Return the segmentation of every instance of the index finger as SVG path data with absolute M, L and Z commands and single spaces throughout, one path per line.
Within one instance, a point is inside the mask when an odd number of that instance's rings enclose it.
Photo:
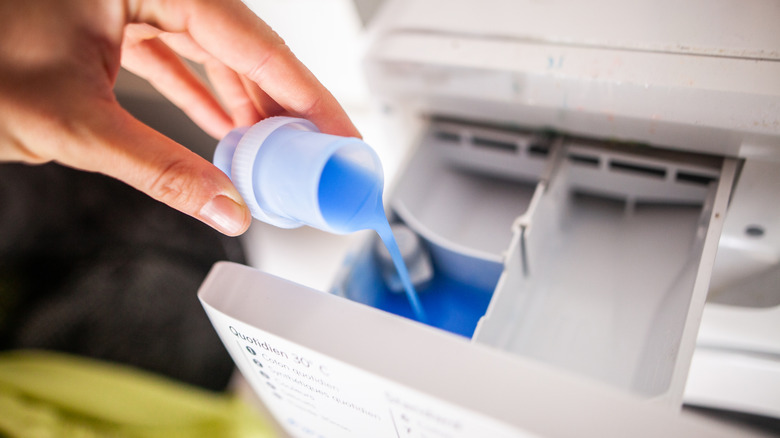
M 170 1 L 148 0 L 130 0 L 129 17 L 131 21 L 145 22 L 170 32 L 188 32 L 203 49 L 232 69 L 254 82 L 269 96 L 290 113 L 309 119 L 324 132 L 336 135 L 361 136 L 343 109 L 332 95 L 294 55 L 278 35 L 239 0 L 225 0 L 217 2 L 210 0 L 176 0 Z

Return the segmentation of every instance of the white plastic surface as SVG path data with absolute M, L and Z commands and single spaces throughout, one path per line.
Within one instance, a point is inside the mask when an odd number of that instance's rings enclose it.
M 289 433 L 297 437 L 316 435 L 351 437 L 406 437 L 435 436 L 444 438 L 552 436 L 649 437 L 729 437 L 738 431 L 679 416 L 581 378 L 470 343 L 462 339 L 338 297 L 311 290 L 243 266 L 225 263 L 215 265 L 198 294 L 215 328 L 248 381 Z
M 711 301 L 741 307 L 770 307 L 780 305 L 780 230 L 780 162 L 754 160 L 745 161 L 740 173 L 740 177 L 733 194 L 720 243 L 712 280 Z
M 685 403 L 691 405 L 722 409 L 780 418 L 780 363 L 775 355 L 766 355 L 737 350 L 704 348 L 697 348 L 694 355 L 685 391 Z
M 581 146 L 574 142 L 566 146 L 565 160 L 552 178 L 535 210 L 523 220 L 523 228 L 517 229 L 503 275 L 489 309 L 476 334 L 474 340 L 602 381 L 641 397 L 660 400 L 672 406 L 679 406 L 717 243 L 734 174 L 734 162 L 725 167 L 718 183 L 705 184 L 699 199 L 681 197 L 692 184 L 675 181 L 672 168 L 696 169 L 694 165 L 671 161 L 664 176 L 644 173 L 644 168 L 610 168 L 605 165 L 619 158 L 604 158 L 616 153 L 620 159 L 653 169 L 664 161 L 659 158 L 627 157 L 623 151 Z M 600 163 L 570 161 L 573 152 L 603 157 Z M 696 171 L 706 176 L 712 171 L 706 164 Z
M 765 356 L 774 359 L 780 367 L 780 306 L 765 308 L 754 308 L 713 304 L 708 304 L 705 310 L 698 336 L 698 346 L 705 348 L 738 351 Z M 777 289 L 769 289 L 766 291 L 778 293 Z M 777 282 L 774 287 L 780 286 Z
M 437 137 L 438 124 L 425 132 L 412 161 L 401 175 L 390 201 L 393 211 L 428 243 L 437 266 L 454 278 L 487 290 L 492 290 L 501 271 L 502 255 L 512 234 L 512 225 L 515 219 L 526 211 L 535 189 L 532 174 L 538 177 L 545 163 L 545 159 L 529 160 L 512 160 L 517 170 L 529 172 L 525 182 L 501 180 L 475 172 L 464 172 L 448 163 L 448 155 L 455 146 Z M 507 153 L 486 150 L 480 158 L 471 155 L 470 163 L 476 167 L 498 163 L 507 160 Z
M 681 3 L 674 0 L 635 1 L 609 0 L 539 2 L 532 0 L 483 0 L 479 2 L 459 0 L 396 0 L 390 2 L 385 19 L 392 22 L 379 24 L 406 30 L 420 30 L 444 34 L 455 34 L 576 46 L 617 49 L 640 52 L 657 52 L 751 59 L 780 60 L 780 30 L 776 25 L 780 18 L 780 5 L 772 0 L 691 0 Z
M 776 202 L 780 188 L 780 163 L 747 159 L 743 166 L 731 200 L 713 271 L 711 288 L 698 335 L 697 346 L 685 392 L 685 403 L 721 409 L 729 409 L 780 418 L 780 203 Z
M 425 113 L 503 124 L 554 128 L 588 136 L 638 141 L 673 148 L 731 156 L 780 156 L 780 63 L 778 53 L 780 6 L 773 0 L 730 0 L 679 2 L 623 2 L 614 0 L 545 2 L 496 0 L 484 3 L 462 0 L 404 1 L 391 1 L 375 28 L 366 66 L 371 90 L 387 101 Z

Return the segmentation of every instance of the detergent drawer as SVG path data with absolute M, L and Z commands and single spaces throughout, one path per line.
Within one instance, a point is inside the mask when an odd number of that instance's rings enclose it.
M 211 321 L 239 369 L 278 422 L 294 437 L 443 437 L 447 438 L 564 436 L 641 437 L 732 437 L 735 431 L 705 423 L 647 403 L 592 380 L 505 352 L 472 343 L 468 339 L 335 296 L 311 289 L 238 264 L 223 262 L 214 266 L 198 294 Z
M 476 326 L 455 330 L 432 320 L 432 325 L 470 337 L 475 341 L 598 381 L 639 397 L 676 407 L 680 405 L 723 222 L 737 167 L 735 160 L 672 151 L 667 149 L 532 130 L 499 128 L 454 120 L 432 120 L 394 190 L 390 201 L 396 218 L 417 232 L 430 250 L 436 274 L 484 291 L 490 302 L 473 319 Z M 371 264 L 359 266 L 360 276 L 345 275 L 339 293 L 378 308 L 381 300 L 365 298 L 372 284 L 362 281 Z M 446 306 L 422 290 L 423 307 Z M 468 315 L 475 307 L 469 302 L 448 312 Z
M 561 141 L 558 160 L 552 177 L 540 183 L 538 203 L 515 223 L 515 237 L 508 249 L 503 272 L 486 313 L 473 340 L 598 380 L 643 398 L 657 400 L 675 406 L 680 405 L 735 172 L 735 161 L 657 152 L 644 148 L 621 148 L 570 137 Z
M 388 197 L 390 217 L 414 230 L 431 255 L 435 279 L 418 292 L 430 319 L 426 324 L 414 321 L 402 294 L 390 294 L 382 284 L 372 238 L 358 245 L 345 260 L 330 293 L 319 292 L 236 264 L 217 264 L 198 293 L 214 325 L 242 372 L 279 422 L 294 436 L 444 436 L 692 436 L 729 433 L 679 417 L 678 412 L 725 212 L 738 164 L 733 160 L 534 130 L 477 125 L 455 120 L 432 120 L 420 136 Z

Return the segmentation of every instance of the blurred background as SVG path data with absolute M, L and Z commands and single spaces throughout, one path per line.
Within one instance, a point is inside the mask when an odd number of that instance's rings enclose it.
M 215 391 L 228 386 L 250 401 L 270 422 L 274 422 L 237 372 L 204 314 L 194 294 L 213 263 L 221 259 L 237 261 L 315 289 L 328 290 L 348 250 L 365 237 L 365 232 L 340 237 L 306 227 L 285 231 L 254 220 L 248 232 L 239 238 L 225 238 L 204 225 L 157 203 L 113 180 L 51 166 L 36 167 L 5 165 L 0 183 L 0 304 L 0 348 L 48 348 L 126 363 Z M 367 90 L 361 65 L 365 41 L 364 28 L 381 6 L 382 0 L 244 0 L 247 5 L 285 40 L 291 49 L 341 103 L 368 143 L 374 147 L 382 160 L 387 188 L 392 186 L 414 130 L 393 130 L 396 121 L 410 127 L 410 121 L 373 101 Z M 121 104 L 139 119 L 211 161 L 216 140 L 208 136 L 145 81 L 123 70 L 114 89 Z M 764 429 L 777 430 L 774 421 Z

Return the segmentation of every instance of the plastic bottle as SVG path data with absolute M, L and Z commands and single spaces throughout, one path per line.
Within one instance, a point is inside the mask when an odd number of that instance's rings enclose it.
M 292 228 L 307 225 L 330 232 L 343 234 L 374 227 L 371 222 L 376 220 L 377 210 L 382 208 L 383 173 L 380 160 L 372 148 L 360 139 L 322 134 L 310 121 L 289 117 L 272 117 L 248 128 L 238 128 L 232 131 L 217 145 L 213 163 L 229 176 L 248 205 L 253 217 L 281 228 Z
M 229 176 L 249 207 L 253 216 L 257 219 L 282 228 L 292 228 L 307 225 L 329 232 L 343 234 L 365 229 L 375 229 L 385 244 L 397 269 L 412 308 L 418 320 L 426 320 L 384 211 L 382 197 L 384 178 L 381 163 L 374 150 L 360 139 L 335 136 L 322 133 L 308 120 L 289 117 L 271 117 L 252 126 L 234 129 L 219 142 L 214 155 L 214 164 Z

